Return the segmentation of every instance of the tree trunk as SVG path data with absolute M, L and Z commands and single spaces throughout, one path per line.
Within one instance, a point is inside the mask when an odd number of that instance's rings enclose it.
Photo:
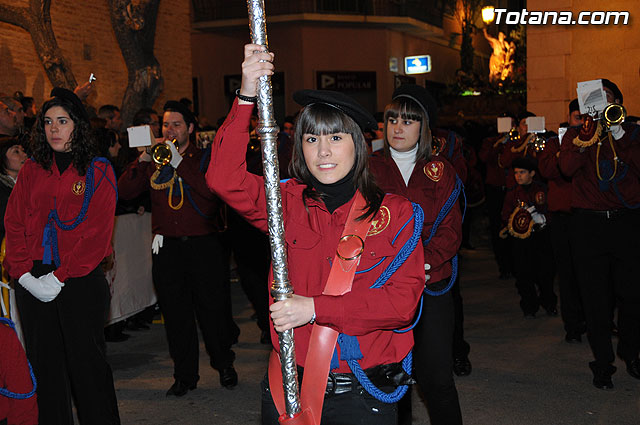
M 30 34 L 37 54 L 52 85 L 67 88 L 71 90 L 75 89 L 77 83 L 69 65 L 58 45 L 51 25 L 50 10 L 50 0 L 30 0 L 28 7 L 19 7 L 0 5 L 0 21 L 21 27 Z
M 163 88 L 163 80 L 159 64 L 154 55 L 154 44 L 159 0 L 109 0 L 111 22 L 128 70 L 128 84 L 122 101 L 121 110 L 122 120 L 129 126 L 136 111 L 143 107 L 152 107 L 154 102 Z
M 461 69 L 466 73 L 470 75 L 473 71 L 474 65 L 474 50 L 472 42 L 472 29 L 469 24 L 465 25 L 463 23 L 462 33 L 461 48 L 460 52 L 461 62 Z

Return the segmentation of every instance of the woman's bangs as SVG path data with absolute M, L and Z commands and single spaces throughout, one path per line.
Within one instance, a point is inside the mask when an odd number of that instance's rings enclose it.
M 320 104 L 314 104 L 307 106 L 305 113 L 301 115 L 301 133 L 305 134 L 324 135 L 345 132 L 351 127 L 347 121 L 344 113 L 337 109 L 328 105 Z
M 385 112 L 385 120 L 389 118 L 396 118 L 400 117 L 401 119 L 417 121 L 423 121 L 424 111 L 414 101 L 404 98 L 397 98 L 388 106 Z

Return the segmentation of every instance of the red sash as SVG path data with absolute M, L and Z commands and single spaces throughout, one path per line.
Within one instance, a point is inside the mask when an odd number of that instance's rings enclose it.
M 280 361 L 278 353 L 273 349 L 269 361 L 269 384 L 274 403 L 280 415 L 279 422 L 289 425 L 300 424 L 320 425 L 322 409 L 331 360 L 337 340 L 338 332 L 328 327 L 321 326 L 316 323 L 313 327 L 308 348 L 303 379 L 301 389 L 300 400 L 302 415 L 290 418 L 285 414 L 284 394 Z M 350 292 L 359 260 L 364 248 L 364 241 L 371 225 L 371 220 L 356 221 L 357 217 L 363 213 L 366 203 L 359 191 L 357 191 L 333 260 L 332 267 L 323 294 L 337 296 Z

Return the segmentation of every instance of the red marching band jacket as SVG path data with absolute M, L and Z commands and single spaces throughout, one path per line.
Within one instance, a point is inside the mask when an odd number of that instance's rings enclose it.
M 427 240 L 437 216 L 453 191 L 455 186 L 456 170 L 446 161 L 436 159 L 430 162 L 423 160 L 417 161 L 407 186 L 394 160 L 390 157 L 377 155 L 370 158 L 370 167 L 376 178 L 378 185 L 386 192 L 403 196 L 420 205 L 424 213 L 424 224 L 422 234 L 423 240 Z M 434 236 L 424 249 L 425 262 L 431 266 L 429 271 L 430 277 L 428 284 L 448 278 L 452 272 L 451 259 L 456 255 L 462 240 L 461 211 L 457 202 L 438 227 Z
M 323 203 L 308 199 L 305 206 L 302 195 L 305 185 L 293 179 L 280 184 L 290 280 L 296 294 L 314 298 L 317 323 L 348 335 L 357 336 L 363 357 L 359 364 L 364 369 L 383 364 L 401 362 L 413 346 L 413 332 L 396 333 L 392 330 L 407 326 L 412 320 L 424 286 L 424 259 L 422 250 L 416 248 L 383 287 L 376 289 L 369 288 L 413 233 L 413 207 L 405 198 L 387 194 L 371 225 L 350 293 L 339 296 L 328 296 L 322 294 L 353 198 L 330 214 Z M 235 209 L 249 222 L 264 232 L 268 230 L 266 204 L 263 177 L 247 173 L 245 162 L 245 150 L 249 137 L 249 120 L 254 105 L 238 105 L 236 101 L 214 141 L 211 161 L 206 176 L 207 184 L 222 200 Z M 296 362 L 301 366 L 305 366 L 312 325 L 305 325 L 295 329 Z M 347 373 L 351 372 L 346 362 L 341 360 L 336 372 Z M 279 352 L 278 339 L 272 326 L 271 330 L 274 349 Z M 265 296 L 270 285 L 265 281 Z

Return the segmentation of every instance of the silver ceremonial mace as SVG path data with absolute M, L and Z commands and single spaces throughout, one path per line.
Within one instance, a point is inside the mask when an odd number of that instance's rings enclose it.
M 279 129 L 275 120 L 272 101 L 272 89 L 270 76 L 262 76 L 260 80 L 258 90 L 258 111 L 259 123 L 256 131 L 261 142 L 264 180 L 267 204 L 268 226 L 271 250 L 273 276 L 274 280 L 271 289 L 271 296 L 277 301 L 292 297 L 293 292 L 288 275 L 287 258 L 284 239 L 284 231 L 277 150 L 277 136 Z M 293 329 L 278 334 L 286 413 L 291 418 L 300 413 L 301 409 L 300 405 Z M 252 43 L 264 46 L 268 49 L 264 0 L 247 0 L 248 12 Z

